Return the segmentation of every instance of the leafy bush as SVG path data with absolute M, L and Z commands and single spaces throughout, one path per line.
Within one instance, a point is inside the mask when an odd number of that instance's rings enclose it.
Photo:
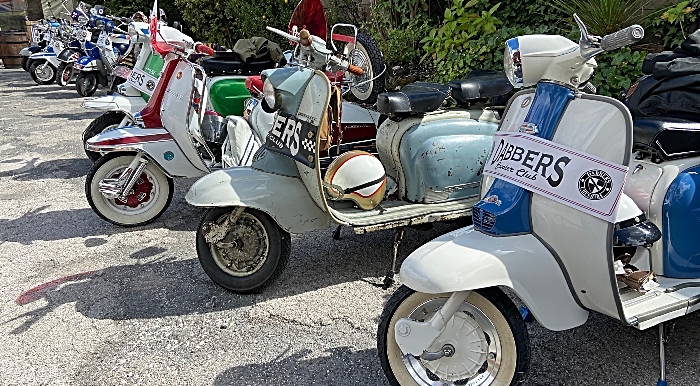
M 700 0 L 694 0 L 690 1 L 682 1 L 675 5 L 667 9 L 662 14 L 656 14 L 649 21 L 648 26 L 645 26 L 647 36 L 655 37 L 661 41 L 666 49 L 672 49 L 676 47 L 685 39 L 687 35 L 695 31 L 700 23 L 698 16 L 700 5 Z
M 641 67 L 646 54 L 644 51 L 637 51 L 630 47 L 624 47 L 624 48 L 602 54 L 597 56 L 598 67 L 592 80 L 592 84 L 597 87 L 597 94 L 609 96 L 617 98 L 621 92 L 629 88 L 636 80 L 642 76 Z
M 659 0 L 598 0 L 594 1 L 586 0 L 552 0 L 551 5 L 565 14 L 570 16 L 576 13 L 586 25 L 590 33 L 602 36 L 612 33 L 634 24 L 643 24 L 645 19 L 656 13 L 655 9 L 658 9 Z M 668 3 L 670 0 L 664 0 L 663 3 Z

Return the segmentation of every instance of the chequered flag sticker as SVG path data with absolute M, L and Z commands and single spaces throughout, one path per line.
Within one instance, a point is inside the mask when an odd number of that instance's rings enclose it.
M 314 153 L 315 151 L 315 141 L 311 140 L 313 139 L 304 138 L 301 142 L 303 148 L 309 152 Z

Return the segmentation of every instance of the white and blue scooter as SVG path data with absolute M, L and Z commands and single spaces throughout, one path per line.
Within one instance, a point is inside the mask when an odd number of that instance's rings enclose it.
M 700 309 L 700 245 L 696 240 L 700 221 L 695 213 L 700 209 L 700 145 L 700 123 L 655 121 L 633 122 L 629 109 L 615 99 L 581 92 L 595 69 L 594 55 L 640 41 L 644 30 L 637 25 L 602 38 L 589 35 L 584 24 L 575 16 L 582 32 L 579 45 L 561 36 L 531 35 L 508 40 L 505 55 L 505 68 L 513 85 L 537 87 L 517 93 L 509 103 L 484 170 L 481 201 L 473 207 L 473 226 L 453 231 L 420 247 L 403 262 L 400 274 L 403 285 L 387 303 L 378 328 L 378 353 L 384 371 L 391 385 L 515 385 L 525 381 L 529 368 L 530 346 L 526 325 L 518 309 L 498 286 L 510 287 L 542 326 L 558 332 L 585 324 L 590 312 L 599 312 L 635 329 L 659 328 L 660 378 L 657 385 L 666 385 L 664 348 L 667 322 Z

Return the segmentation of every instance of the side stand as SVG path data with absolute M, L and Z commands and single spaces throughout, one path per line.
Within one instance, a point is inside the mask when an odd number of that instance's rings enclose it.
M 396 229 L 393 252 L 392 265 L 390 271 L 388 271 L 384 279 L 382 288 L 387 289 L 393 285 L 395 273 L 397 256 L 398 254 L 398 249 L 403 238 L 405 231 L 403 227 Z
M 660 377 L 657 382 L 657 386 L 667 386 L 666 375 L 666 365 L 665 346 L 668 342 L 669 338 L 674 326 L 673 322 L 669 323 L 662 323 L 658 325 L 659 329 L 658 337 L 659 339 L 659 349 L 660 371 Z

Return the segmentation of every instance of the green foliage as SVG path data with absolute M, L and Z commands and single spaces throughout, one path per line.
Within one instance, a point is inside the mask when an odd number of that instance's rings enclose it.
M 288 24 L 295 6 L 296 2 L 288 0 L 259 0 L 252 2 L 248 0 L 175 0 L 175 4 L 180 7 L 184 20 L 189 28 L 198 39 L 213 42 L 232 47 L 239 38 L 249 38 L 255 36 L 262 36 L 282 44 L 284 49 L 283 38 L 265 30 L 266 25 L 285 30 Z
M 551 5 L 564 14 L 570 16 L 576 13 L 586 25 L 590 33 L 602 36 L 615 32 L 634 24 L 643 24 L 648 17 L 657 13 L 653 10 L 658 8 L 659 0 L 598 0 L 594 1 L 586 0 L 551 0 Z M 662 3 L 668 3 L 670 0 L 667 0 Z
M 22 14 L 4 13 L 0 13 L 0 29 L 3 31 L 25 31 L 25 18 Z
M 649 25 L 646 29 L 647 36 L 651 36 L 660 40 L 666 49 L 672 49 L 676 47 L 691 33 L 698 28 L 698 12 L 696 12 L 700 6 L 700 0 L 694 0 L 690 1 L 682 1 L 666 10 L 650 20 Z
M 641 77 L 641 66 L 647 53 L 640 51 L 636 51 L 629 47 L 624 48 L 602 54 L 597 57 L 598 67 L 591 83 L 597 87 L 597 94 L 615 97 L 619 96 L 621 91 L 628 89 L 637 79 Z

